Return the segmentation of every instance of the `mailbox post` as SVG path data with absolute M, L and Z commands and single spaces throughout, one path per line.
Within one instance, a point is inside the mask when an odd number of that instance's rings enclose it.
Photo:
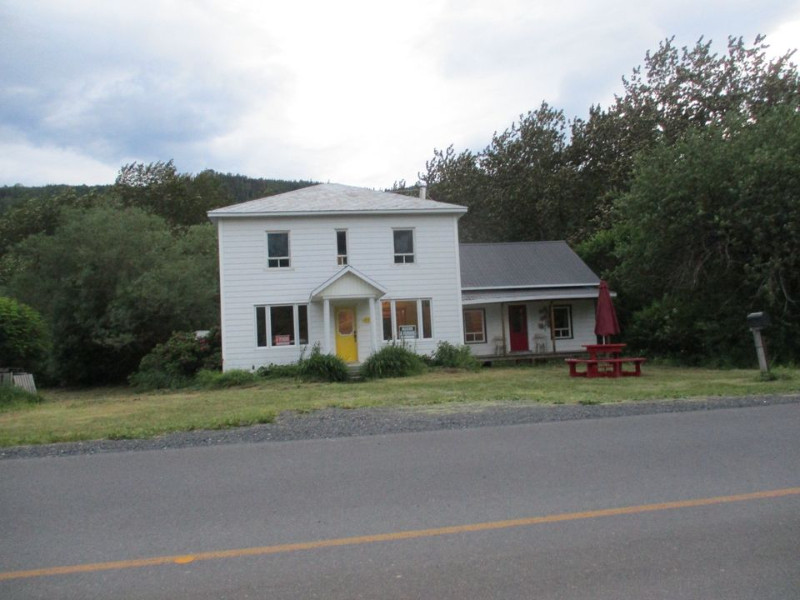
M 761 330 L 769 326 L 770 322 L 768 314 L 764 312 L 754 312 L 747 315 L 747 323 L 752 332 L 753 336 L 761 372 L 767 374 L 769 370 L 763 345 Z

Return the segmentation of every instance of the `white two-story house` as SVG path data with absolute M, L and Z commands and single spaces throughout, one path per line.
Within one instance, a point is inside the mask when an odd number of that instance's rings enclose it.
M 396 194 L 334 184 L 323 184 L 210 211 L 209 216 L 218 228 L 221 298 L 221 319 L 224 369 L 253 369 L 262 365 L 294 363 L 318 343 L 323 353 L 334 353 L 349 363 L 360 363 L 386 343 L 401 342 L 420 354 L 432 353 L 440 340 L 462 345 L 464 338 L 459 257 L 458 219 L 466 212 L 466 207 Z

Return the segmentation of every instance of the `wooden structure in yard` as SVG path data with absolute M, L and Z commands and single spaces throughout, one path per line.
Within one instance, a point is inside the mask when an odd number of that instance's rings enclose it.
M 585 377 L 589 378 L 637 376 L 641 376 L 641 364 L 647 360 L 641 357 L 621 357 L 622 350 L 627 344 L 595 344 L 584 346 L 589 356 L 588 358 L 568 358 L 564 360 L 569 365 L 569 373 L 571 377 Z M 626 365 L 630 365 L 632 370 L 626 369 Z M 583 370 L 578 370 L 579 365 L 583 366 Z
M 35 394 L 37 393 L 33 375 L 16 369 L 0 369 L 0 385 L 6 385 L 19 387 L 31 393 Z

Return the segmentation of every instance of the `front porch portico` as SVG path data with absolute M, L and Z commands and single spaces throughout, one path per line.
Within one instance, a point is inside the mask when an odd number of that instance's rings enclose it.
M 387 290 L 381 285 L 351 266 L 346 266 L 314 290 L 310 296 L 310 302 L 322 304 L 323 326 L 321 341 L 321 349 L 324 354 L 335 354 L 347 362 L 357 364 L 370 355 L 378 350 L 382 334 L 378 301 L 386 295 Z

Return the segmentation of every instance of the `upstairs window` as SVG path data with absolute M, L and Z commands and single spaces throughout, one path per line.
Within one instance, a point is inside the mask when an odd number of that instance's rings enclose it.
M 347 230 L 336 230 L 337 254 L 337 265 L 348 265 L 347 238 Z
M 573 337 L 571 311 L 571 306 L 567 305 L 562 306 L 553 306 L 553 336 L 557 339 L 569 339 Z
M 414 229 L 393 229 L 394 243 L 394 264 L 415 263 L 414 252 Z
M 289 232 L 267 232 L 267 239 L 268 268 L 286 268 L 290 267 L 289 237 Z

